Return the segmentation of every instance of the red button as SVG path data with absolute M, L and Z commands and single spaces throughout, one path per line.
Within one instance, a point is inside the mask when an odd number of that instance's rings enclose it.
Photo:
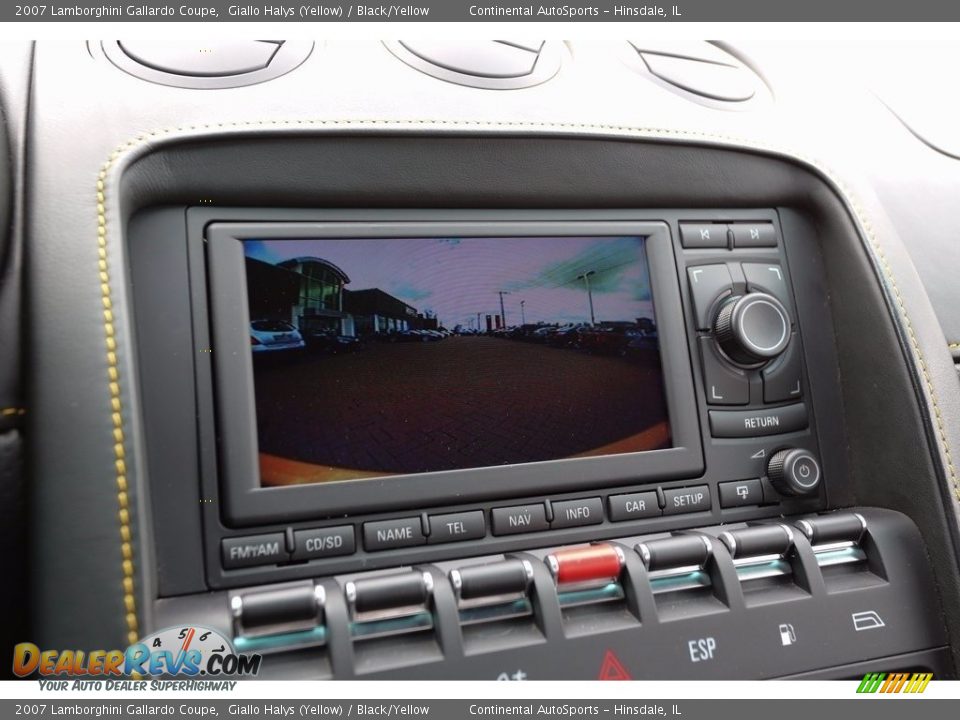
M 624 563 L 622 549 L 609 544 L 592 545 L 562 550 L 551 554 L 546 559 L 558 585 L 603 582 L 618 579 Z

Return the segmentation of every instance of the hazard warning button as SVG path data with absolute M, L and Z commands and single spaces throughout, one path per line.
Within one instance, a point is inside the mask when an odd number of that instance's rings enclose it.
M 607 649 L 602 662 L 598 679 L 603 680 L 617 681 L 622 680 L 631 680 L 631 677 L 618 658 L 613 651 Z

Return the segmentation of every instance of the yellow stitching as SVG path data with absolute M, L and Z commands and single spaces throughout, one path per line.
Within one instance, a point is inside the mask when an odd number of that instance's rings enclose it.
M 26 414 L 26 409 L 23 408 L 11 407 L 0 409 L 0 415 L 5 416 L 21 416 Z
M 847 197 L 852 209 L 868 237 L 894 294 L 898 311 L 906 325 L 915 359 L 922 373 L 928 395 L 933 406 L 938 437 L 957 498 L 960 502 L 960 483 L 951 456 L 940 409 L 925 361 L 892 270 L 868 220 L 851 192 L 841 180 L 821 162 L 805 154 L 787 151 L 772 145 L 733 136 L 695 131 L 634 127 L 622 125 L 579 123 L 543 123 L 523 121 L 503 121 L 433 120 L 417 119 L 404 121 L 382 120 L 344 120 L 238 121 L 227 123 L 211 123 L 163 129 L 144 133 L 119 146 L 111 153 L 101 169 L 96 182 L 99 269 L 107 279 L 101 283 L 105 338 L 110 350 L 107 356 L 110 396 L 114 413 L 115 456 L 120 460 L 124 458 L 123 441 L 124 437 L 122 409 L 118 380 L 119 376 L 116 355 L 112 352 L 115 345 L 109 271 L 107 263 L 106 179 L 114 164 L 124 153 L 138 145 L 179 132 L 198 132 L 228 128 L 237 129 L 270 126 L 344 127 L 397 128 L 418 126 L 485 129 L 493 127 L 538 130 L 589 130 L 604 133 L 620 133 L 635 137 L 691 139 L 698 138 L 790 156 L 803 161 L 823 172 Z M 126 620 L 130 642 L 136 642 L 139 625 L 134 602 L 133 563 L 126 559 L 123 563 L 124 602 L 128 610 Z M 118 501 L 120 506 L 121 538 L 129 529 L 129 515 L 127 511 L 127 494 L 120 486 L 126 487 L 125 473 L 117 469 Z M 949 346 L 960 348 L 960 342 Z
M 952 342 L 948 344 L 948 348 L 953 349 L 960 349 L 960 343 Z
M 102 168 L 98 177 L 96 198 L 98 233 L 98 264 L 102 304 L 104 308 L 103 323 L 106 353 L 108 386 L 112 411 L 111 418 L 113 429 L 115 465 L 115 481 L 117 490 L 118 518 L 120 525 L 122 583 L 125 625 L 127 629 L 127 643 L 132 644 L 139 640 L 139 623 L 136 605 L 131 519 L 128 507 L 128 487 L 125 462 L 123 406 L 119 381 L 120 376 L 116 348 L 116 334 L 113 322 L 111 289 L 107 249 L 105 180 L 112 164 L 109 160 Z

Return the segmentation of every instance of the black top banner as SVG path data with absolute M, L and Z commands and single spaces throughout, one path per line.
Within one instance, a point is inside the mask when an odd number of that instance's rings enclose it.
M 929 21 L 960 21 L 960 3 L 946 3 L 941 0 L 914 0 L 908 4 L 891 0 L 805 0 L 801 2 L 773 2 L 766 0 L 682 0 L 667 4 L 647 4 L 612 0 L 596 3 L 543 4 L 486 0 L 418 0 L 412 3 L 388 4 L 345 2 L 279 2 L 246 4 L 215 1 L 184 4 L 173 2 L 94 3 L 87 0 L 83 2 L 43 2 L 0 6 L 0 22 L 28 21 L 37 22 L 169 21 L 174 22 L 305 22 L 408 22 L 549 22 L 554 21 L 633 22 L 742 22 Z

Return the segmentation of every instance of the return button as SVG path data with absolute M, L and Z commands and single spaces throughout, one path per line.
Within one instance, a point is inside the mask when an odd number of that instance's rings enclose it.
M 711 433 L 714 437 L 725 438 L 738 438 L 764 436 L 794 432 L 806 428 L 808 423 L 807 410 L 804 402 L 777 408 L 740 411 L 730 411 L 710 410 L 709 415 Z

